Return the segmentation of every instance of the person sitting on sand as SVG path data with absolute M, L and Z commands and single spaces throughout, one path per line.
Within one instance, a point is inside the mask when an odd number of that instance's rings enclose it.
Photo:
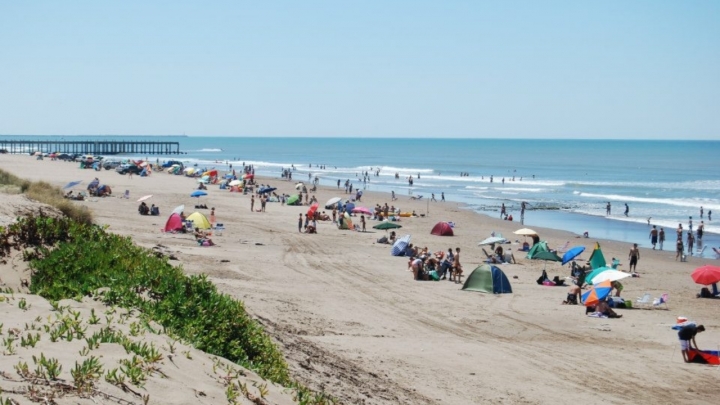
M 202 246 L 213 246 L 214 244 L 212 241 L 205 232 L 196 227 L 194 233 L 197 242 Z
M 599 302 L 595 308 L 595 312 L 601 313 L 603 315 L 609 318 L 620 318 L 624 315 L 621 314 L 619 315 L 612 310 L 606 300 L 604 300 Z
M 138 208 L 138 213 L 139 211 L 140 215 L 148 215 L 150 211 L 149 208 L 143 200 Z
M 389 244 L 394 244 L 394 243 L 396 240 L 396 233 L 395 231 L 391 231 L 390 236 L 388 240 Z
M 496 259 L 498 263 L 503 263 L 504 261 L 504 251 L 502 247 L 503 246 L 498 245 L 498 247 L 494 250 L 495 256 Z
M 570 286 L 568 292 L 566 300 L 562 302 L 562 304 L 567 305 L 577 305 L 579 301 L 579 299 L 581 295 L 581 290 L 579 286 L 573 285 L 574 286 Z

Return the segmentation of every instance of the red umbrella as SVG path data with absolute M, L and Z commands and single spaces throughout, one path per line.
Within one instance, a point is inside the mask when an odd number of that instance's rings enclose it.
M 720 281 L 720 266 L 705 265 L 694 270 L 691 276 L 696 283 L 703 285 L 709 285 Z
M 315 203 L 311 205 L 307 212 L 307 214 L 309 217 L 313 217 L 318 208 L 318 203 Z

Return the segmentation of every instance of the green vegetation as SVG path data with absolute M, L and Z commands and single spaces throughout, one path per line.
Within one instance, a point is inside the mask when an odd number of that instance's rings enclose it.
M 65 198 L 61 189 L 44 181 L 34 182 L 22 179 L 4 170 L 0 169 L 0 185 L 11 186 L 17 187 L 21 193 L 34 200 L 49 205 L 58 209 L 66 216 L 76 221 L 87 225 L 92 224 L 93 218 L 92 213 L 87 207 L 79 205 Z
M 154 332 L 147 321 L 155 322 L 163 327 L 163 332 L 187 342 L 208 353 L 224 357 L 245 367 L 274 382 L 294 389 L 296 401 L 305 404 L 330 404 L 336 401 L 322 393 L 313 393 L 291 380 L 281 354 L 259 324 L 250 318 L 241 302 L 218 292 L 215 286 L 204 276 L 185 276 L 181 269 L 173 266 L 164 258 L 158 258 L 150 250 L 134 245 L 131 239 L 110 233 L 99 227 L 65 218 L 52 218 L 41 215 L 22 218 L 0 233 L 0 261 L 14 249 L 24 249 L 24 256 L 33 271 L 31 290 L 49 300 L 61 314 L 63 310 L 55 301 L 69 298 L 80 299 L 86 296 L 97 295 L 109 306 L 137 310 L 148 330 Z M 133 360 L 121 364 L 121 371 L 133 384 L 141 385 L 152 364 L 163 359 L 155 347 L 131 342 L 108 327 L 90 337 L 86 336 L 80 319 L 71 312 L 50 331 L 52 341 L 61 340 L 84 339 L 88 343 L 86 355 L 101 343 L 114 342 L 122 344 L 128 353 L 134 353 Z M 90 387 L 102 372 L 89 359 L 72 370 L 76 385 L 82 388 Z M 143 333 L 139 324 L 131 325 L 132 336 Z M 6 355 L 14 352 L 12 342 L 5 341 Z M 93 312 L 89 323 L 94 324 L 100 322 Z M 107 378 L 116 382 L 119 377 L 110 373 Z M 114 309 L 106 312 L 106 317 L 114 313 Z

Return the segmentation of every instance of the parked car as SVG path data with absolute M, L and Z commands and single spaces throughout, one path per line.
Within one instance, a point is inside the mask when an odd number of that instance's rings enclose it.
M 139 174 L 142 170 L 141 168 L 135 165 L 134 165 L 123 164 L 116 167 L 116 172 L 123 175 L 129 173 L 135 174 Z
M 116 160 L 110 160 L 106 161 L 103 161 L 102 163 L 103 167 L 105 170 L 109 170 L 114 169 L 121 165 L 121 162 Z

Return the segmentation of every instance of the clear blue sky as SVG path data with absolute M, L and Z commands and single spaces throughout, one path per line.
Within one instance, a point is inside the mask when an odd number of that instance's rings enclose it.
M 266 1 L 0 1 L 0 134 L 169 134 L 253 136 L 370 136 L 458 137 L 720 139 L 720 1 Z

